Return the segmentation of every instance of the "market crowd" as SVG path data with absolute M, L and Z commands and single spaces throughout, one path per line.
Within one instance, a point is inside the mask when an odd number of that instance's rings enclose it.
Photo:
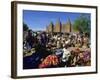
M 90 49 L 91 45 L 90 45 L 91 43 L 89 35 L 86 33 L 55 33 L 39 32 L 34 32 L 30 30 L 29 30 L 25 38 L 24 37 L 23 46 L 23 51 L 24 55 L 23 53 L 24 58 L 23 58 L 24 60 L 23 61 L 24 69 L 33 68 L 46 68 L 63 67 L 67 67 L 84 66 L 90 66 L 91 64 L 91 51 Z M 32 53 L 33 54 L 29 56 L 25 56 L 26 54 L 30 54 L 28 53 Z

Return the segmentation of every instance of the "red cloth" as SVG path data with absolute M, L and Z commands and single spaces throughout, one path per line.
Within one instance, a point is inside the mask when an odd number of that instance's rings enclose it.
M 52 66 L 54 66 L 58 65 L 59 61 L 57 56 L 55 55 L 50 55 L 48 56 L 47 56 L 39 66 L 39 68 L 44 68 Z

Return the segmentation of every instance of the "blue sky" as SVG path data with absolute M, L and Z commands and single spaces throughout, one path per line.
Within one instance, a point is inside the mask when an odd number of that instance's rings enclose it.
M 23 10 L 23 22 L 28 25 L 29 28 L 36 31 L 37 30 L 45 30 L 47 25 L 49 25 L 51 21 L 52 22 L 55 24 L 60 18 L 60 20 L 62 23 L 66 23 L 68 21 L 68 17 L 70 20 L 72 24 L 82 13 L 78 13 L 64 12 L 58 12 L 44 11 L 39 11 L 27 10 Z M 89 13 L 85 13 L 85 15 L 89 16 L 90 19 L 90 14 Z

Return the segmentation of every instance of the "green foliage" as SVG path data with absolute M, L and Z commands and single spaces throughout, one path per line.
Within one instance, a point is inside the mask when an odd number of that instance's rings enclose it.
M 74 25 L 73 23 L 73 27 L 75 31 L 84 32 L 89 34 L 90 32 L 90 21 L 89 16 L 85 15 L 86 14 L 81 14 L 81 16 L 75 20 Z
M 29 30 L 29 28 L 27 24 L 23 23 L 23 31 L 25 31 Z

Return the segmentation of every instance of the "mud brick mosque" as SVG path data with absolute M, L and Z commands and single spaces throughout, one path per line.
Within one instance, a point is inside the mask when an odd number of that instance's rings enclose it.
M 60 19 L 56 22 L 55 26 L 52 21 L 46 28 L 46 32 L 51 33 L 66 33 L 75 32 L 79 32 L 74 30 L 71 22 L 70 19 L 67 20 L 65 24 L 61 23 Z

